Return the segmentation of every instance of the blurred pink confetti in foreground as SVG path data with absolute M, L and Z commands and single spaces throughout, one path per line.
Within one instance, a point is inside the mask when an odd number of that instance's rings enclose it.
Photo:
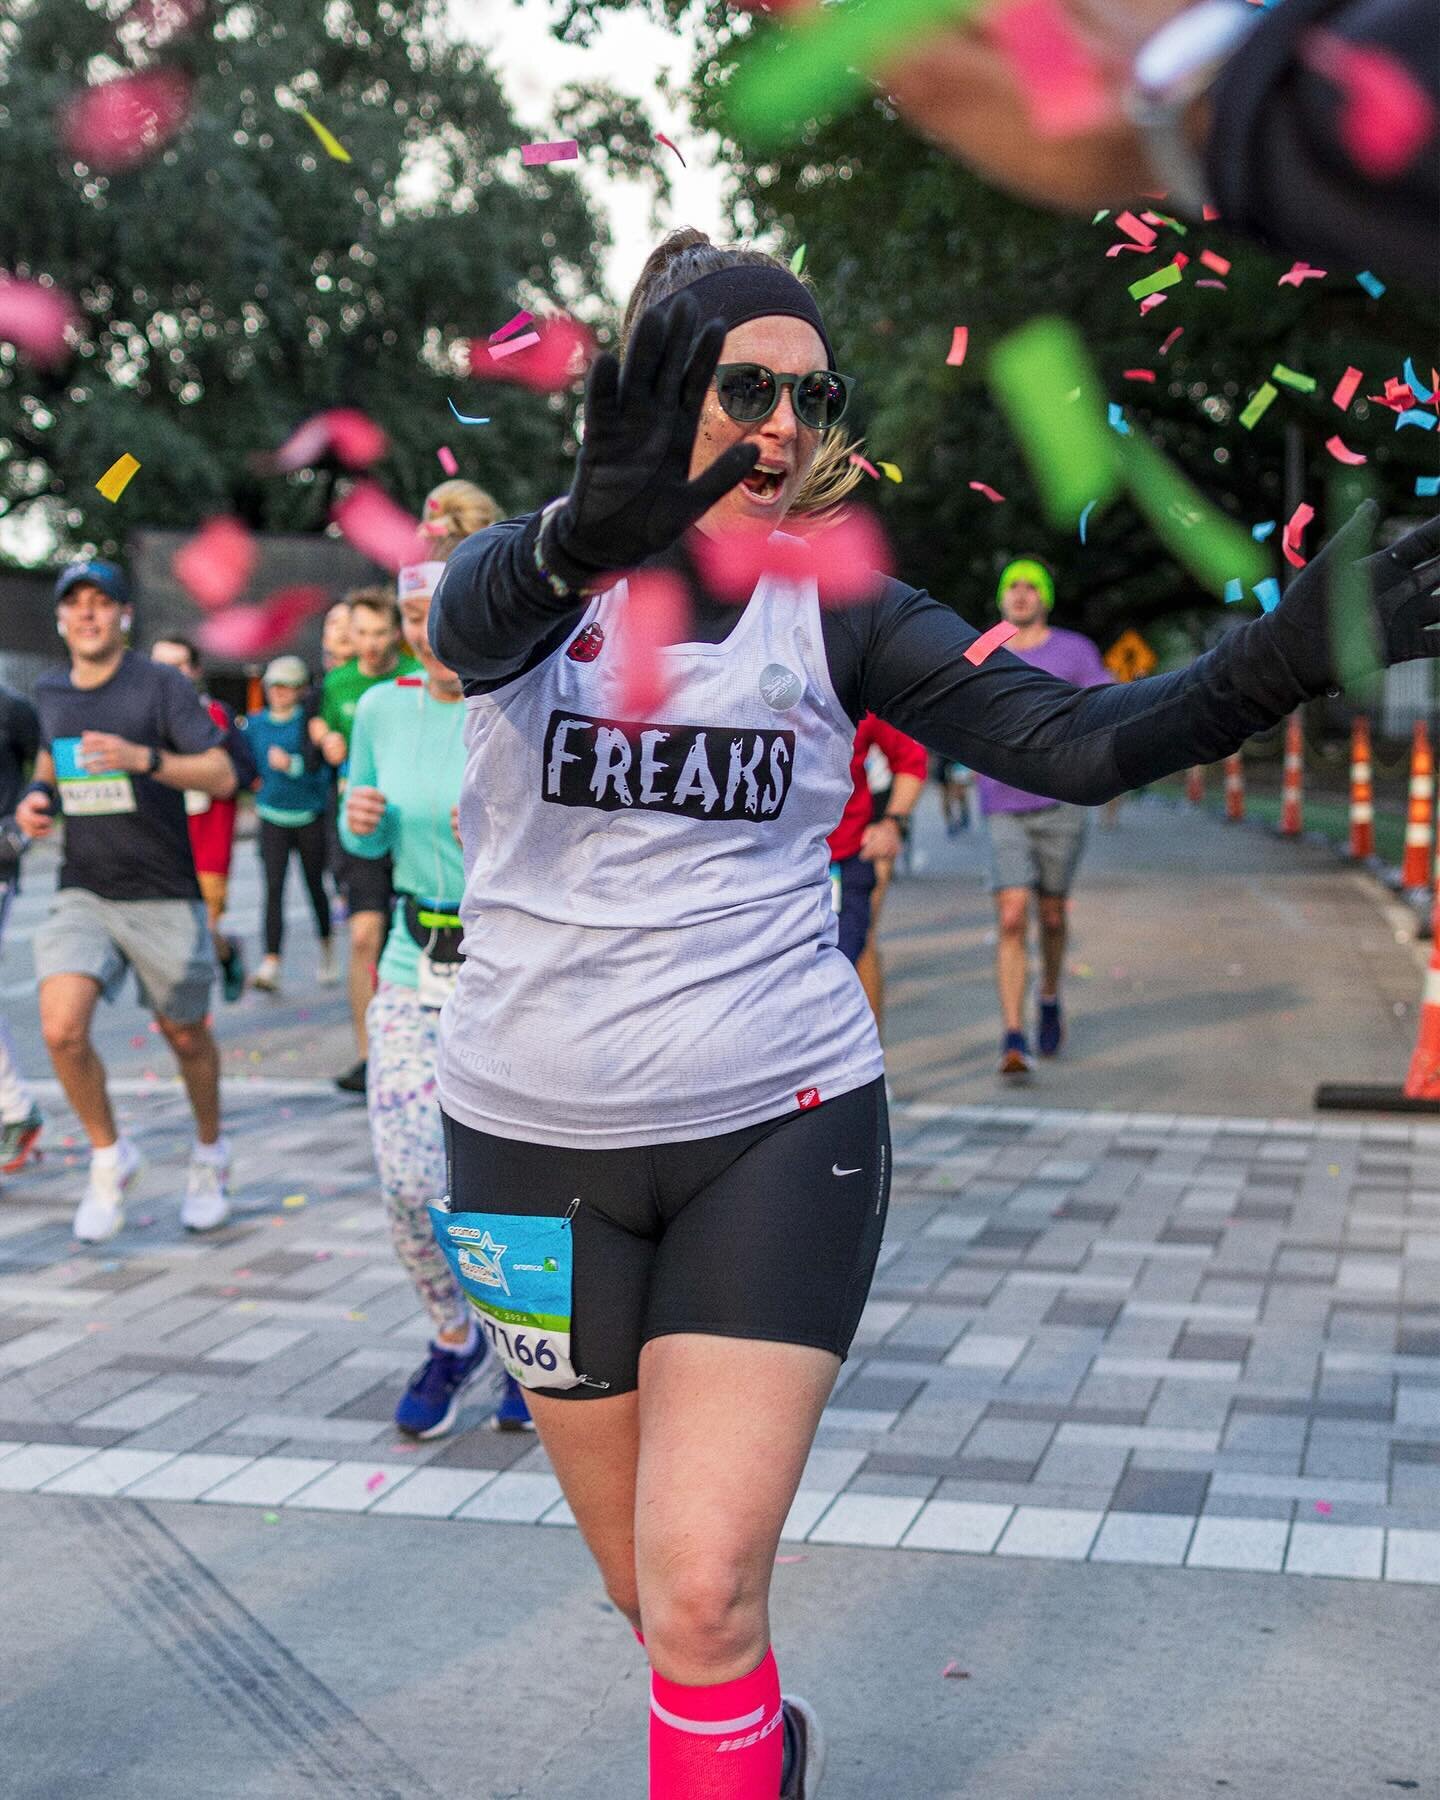
M 60 108 L 59 131 L 66 149 L 73 158 L 100 172 L 114 173 L 133 168 L 159 152 L 186 125 L 191 107 L 191 83 L 189 77 L 177 69 L 159 69 L 112 80 L 72 96 Z

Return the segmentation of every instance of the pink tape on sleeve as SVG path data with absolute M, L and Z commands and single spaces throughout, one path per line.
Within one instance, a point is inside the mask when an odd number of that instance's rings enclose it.
M 1008 621 L 1001 621 L 980 635 L 963 653 L 965 660 L 978 667 L 996 650 L 1004 646 L 1018 631 L 1018 627 Z

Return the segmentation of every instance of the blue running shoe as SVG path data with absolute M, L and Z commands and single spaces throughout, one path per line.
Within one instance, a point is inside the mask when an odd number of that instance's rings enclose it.
M 1056 1055 L 1063 1045 L 1065 1034 L 1063 1016 L 1058 998 L 1046 1000 L 1042 997 L 1039 1002 L 1038 1055 L 1049 1057 Z
M 463 1390 L 485 1371 L 491 1356 L 490 1347 L 482 1333 L 475 1347 L 469 1354 L 450 1350 L 437 1343 L 432 1343 L 427 1361 L 414 1375 L 396 1407 L 395 1422 L 398 1429 L 408 1435 L 423 1439 L 437 1438 L 453 1428 Z
M 503 1392 L 490 1423 L 491 1430 L 512 1432 L 536 1430 L 523 1391 L 517 1382 L 507 1373 L 504 1377 Z
M 1003 1076 L 1019 1076 L 1028 1075 L 1033 1067 L 1027 1041 L 1022 1031 L 1006 1032 L 1002 1045 L 1000 1072 Z

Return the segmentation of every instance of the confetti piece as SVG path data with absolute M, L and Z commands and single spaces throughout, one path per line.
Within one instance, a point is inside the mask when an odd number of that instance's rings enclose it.
M 615 705 L 620 719 L 652 718 L 665 703 L 674 683 L 662 657 L 666 647 L 686 639 L 690 608 L 684 583 L 674 574 L 664 570 L 641 570 L 626 577 L 626 600 L 621 613 L 616 649 L 619 683 Z
M 458 474 L 459 466 L 452 450 L 447 446 L 442 445 L 437 450 L 437 458 L 440 463 L 445 474 L 449 477 L 454 477 Z
M 1200 583 L 1219 596 L 1227 580 L 1238 574 L 1249 583 L 1259 579 L 1268 567 L 1268 559 L 1243 528 L 1210 503 L 1176 467 L 1142 437 L 1131 434 L 1119 446 L 1130 495 L 1159 538 Z
M 1130 285 L 1128 290 L 1131 297 L 1139 301 L 1160 291 L 1174 286 L 1181 281 L 1183 271 L 1178 262 L 1173 261 L 1160 269 Z
M 113 503 L 117 502 L 141 466 L 137 459 L 127 453 L 116 460 L 94 485 L 104 498 Z
M 1383 296 L 1386 291 L 1386 284 L 1368 270 L 1357 273 L 1355 278 L 1357 282 L 1373 298 L 1378 299 Z
M 1123 375 L 1124 379 L 1153 383 L 1157 380 L 1155 371 L 1141 368 L 1124 370 Z
M 685 542 L 707 587 L 721 599 L 746 602 L 761 579 L 767 576 L 795 585 L 814 581 L 824 605 L 842 605 L 872 596 L 878 578 L 890 574 L 891 556 L 885 534 L 874 514 L 852 505 L 830 523 L 806 528 L 803 520 L 788 522 L 785 533 L 772 533 L 767 529 L 740 528 L 713 536 L 692 532 Z
M 1405 384 L 1419 401 L 1429 403 L 1436 398 L 1435 388 L 1426 389 L 1415 371 L 1412 358 L 1406 357 L 1403 372 Z
M 258 605 L 234 605 L 212 613 L 201 622 L 197 634 L 201 647 L 214 655 L 241 660 L 256 658 L 290 641 L 304 620 L 326 609 L 333 597 L 328 588 L 316 585 L 280 589 Z
M 326 126 L 307 110 L 301 109 L 301 115 L 332 160 L 349 164 L 352 160 L 350 154 L 339 140 Z
M 963 653 L 964 659 L 978 668 L 996 650 L 1002 647 L 1017 633 L 1019 628 L 1010 622 L 1003 620 L 981 634 Z
M 806 252 L 806 245 L 802 243 L 791 257 L 789 266 L 792 274 L 799 276 L 804 268 Z
M 1130 242 L 1118 242 L 1106 248 L 1105 255 L 1107 259 L 1113 259 L 1124 253 L 1147 254 L 1145 248 L 1141 245 Z
M 1142 317 L 1157 307 L 1166 303 L 1168 298 L 1166 294 L 1160 293 L 1147 296 L 1140 304 L 1139 311 Z
M 688 166 L 683 155 L 676 144 L 665 133 L 656 133 L 656 142 L 672 150 L 681 163 L 682 167 Z
M 1136 241 L 1137 245 L 1146 250 L 1153 248 L 1157 240 L 1157 233 L 1151 226 L 1141 222 L 1133 213 L 1127 210 L 1115 215 L 1115 225 Z
M 258 460 L 265 469 L 290 472 L 312 465 L 329 455 L 347 469 L 358 470 L 367 468 L 385 454 L 389 441 L 383 429 L 359 409 L 338 407 L 315 415 L 301 424 L 275 452 Z
M 1222 599 L 1228 604 L 1240 601 L 1244 596 L 1244 586 L 1240 578 L 1234 577 L 1226 582 Z
M 10 342 L 40 368 L 54 367 L 70 355 L 67 333 L 80 322 L 78 310 L 69 297 L 56 288 L 26 279 L 7 276 L 0 270 L 0 341 Z
M 532 331 L 515 338 L 498 343 L 492 343 L 489 353 L 491 357 L 497 360 L 538 345 L 541 341 L 540 333 Z
M 1251 534 L 1253 540 L 1257 542 L 1263 542 L 1271 536 L 1276 528 L 1277 521 L 1272 519 L 1259 523 L 1252 527 Z
M 1129 436 L 1131 428 L 1124 415 L 1123 407 L 1118 403 L 1110 402 L 1107 411 L 1108 423 L 1111 429 L 1121 436 Z
M 306 1194 L 295 1193 L 284 1197 L 282 1201 L 282 1206 L 288 1209 L 295 1209 L 303 1207 L 308 1203 Z
M 1252 586 L 1252 591 L 1266 613 L 1273 611 L 1279 603 L 1281 596 L 1281 591 L 1278 580 L 1273 577 L 1268 577 Z
M 267 1525 L 274 1525 L 279 1523 L 279 1514 L 275 1512 L 267 1512 L 262 1515 L 263 1523 Z
M 1325 448 L 1334 459 L 1349 466 L 1358 466 L 1366 463 L 1368 459 L 1366 455 L 1349 449 L 1337 433 L 1325 441 Z
M 946 358 L 947 365 L 957 367 L 964 364 L 968 349 L 969 328 L 962 325 L 954 327 L 951 346 Z
M 878 465 L 879 470 L 892 482 L 899 484 L 903 482 L 903 474 L 896 463 L 881 460 Z
M 1335 85 L 1343 96 L 1338 121 L 1340 139 L 1355 166 L 1377 181 L 1393 181 L 1413 164 L 1435 128 L 1435 104 L 1409 70 L 1385 49 L 1352 42 L 1329 30 L 1313 29 L 1300 39 L 1300 60 Z
M 122 77 L 86 90 L 67 101 L 61 108 L 57 125 L 67 154 L 97 171 L 112 173 L 134 168 L 160 151 L 184 126 L 190 114 L 192 88 L 189 76 L 171 67 Z
M 1217 289 L 1221 291 L 1228 291 L 1225 282 L 1217 279 L 1200 279 L 1194 284 L 1198 288 Z
M 1004 502 L 1005 497 L 987 483 L 977 480 L 970 480 L 967 485 L 970 489 L 981 494 L 992 503 L 999 504 Z
M 418 522 L 394 501 L 375 483 L 367 479 L 357 482 L 348 494 L 331 509 L 331 517 L 349 543 L 374 561 L 394 572 L 412 562 L 421 560 Z
M 582 326 L 567 316 L 559 315 L 539 322 L 532 336 L 538 336 L 538 344 L 518 340 L 495 346 L 475 340 L 469 346 L 470 373 L 477 378 L 512 381 L 540 392 L 556 392 L 569 387 L 589 363 L 595 348 L 593 336 Z
M 449 399 L 448 404 L 456 420 L 464 426 L 480 426 L 489 424 L 491 420 L 487 417 L 473 416 L 462 414 L 455 406 L 453 399 Z
M 1096 129 L 1111 119 L 1115 108 L 1099 61 L 1080 39 L 1057 0 L 1005 0 L 1004 5 L 988 7 L 981 19 L 981 29 L 1011 70 L 1033 132 L 1041 138 L 1062 139 Z
M 534 321 L 534 314 L 527 310 L 522 310 L 503 325 L 489 335 L 488 342 L 493 345 L 505 339 Z
M 523 145 L 521 149 L 522 166 L 532 167 L 565 161 L 578 160 L 579 149 L 577 140 L 557 140 L 546 142 L 537 142 Z
M 253 535 L 239 519 L 223 516 L 210 519 L 172 555 L 171 569 L 176 579 L 201 607 L 212 610 L 230 605 L 239 598 L 252 576 L 259 556 Z
M 1111 216 L 1111 209 L 1106 209 L 1098 210 L 1092 219 L 1092 226 L 1099 224 Z
M 1326 278 L 1328 271 L 1312 267 L 1303 261 L 1296 261 L 1287 272 L 1278 278 L 1277 286 L 1289 285 L 1298 289 L 1305 280 Z
M 1345 372 L 1338 382 L 1331 396 L 1333 402 L 1342 412 L 1348 408 L 1363 378 L 1363 371 L 1353 366 L 1347 366 Z
M 1123 479 L 1113 434 L 1105 428 L 1105 396 L 1078 330 L 1066 320 L 1041 317 L 1007 335 L 991 354 L 987 372 L 991 387 L 1025 453 L 1046 515 L 1054 526 L 1069 530 L 1087 502 L 1107 503 L 1119 493 Z
M 1417 476 L 1415 483 L 1415 493 L 1417 497 L 1435 497 L 1440 494 L 1440 476 Z
M 1396 431 L 1408 426 L 1413 426 L 1426 430 L 1436 429 L 1437 419 L 1434 413 L 1414 408 L 1409 408 L 1399 413 L 1396 420 Z
M 1272 368 L 1271 379 L 1298 391 L 1306 393 L 1314 392 L 1317 386 L 1315 378 L 1293 370 L 1278 361 Z
M 1225 276 L 1229 274 L 1232 266 L 1231 261 L 1212 250 L 1207 249 L 1200 252 L 1198 261 L 1218 275 Z
M 1315 508 L 1309 504 L 1302 502 L 1295 510 L 1285 527 L 1282 536 L 1282 552 L 1289 563 L 1297 569 L 1304 567 L 1308 559 L 1300 551 L 1300 541 L 1309 524 L 1315 518 Z
M 387 1478 L 383 1471 L 376 1471 L 366 1480 L 366 1492 L 375 1492 L 383 1485 Z
M 847 460 L 852 464 L 859 467 L 874 479 L 880 479 L 880 471 L 871 462 L 858 452 L 852 452 Z
M 952 1661 L 946 1665 L 942 1672 L 942 1679 L 967 1680 L 971 1678 L 969 1671 L 961 1668 L 957 1663 Z
M 1247 430 L 1253 429 L 1278 395 L 1278 390 L 1271 382 L 1267 381 L 1262 383 L 1239 416 L 1239 422 Z
M 1087 541 L 1087 529 L 1089 517 L 1098 503 L 1093 500 L 1086 504 L 1081 513 L 1078 524 L 1079 540 L 1083 546 Z
M 355 1310 L 347 1311 L 346 1317 L 349 1322 L 364 1322 L 367 1318 L 367 1314 L 363 1311 Z
M 1177 326 L 1169 334 L 1159 348 L 1159 355 L 1166 355 L 1186 329 L 1182 326 Z

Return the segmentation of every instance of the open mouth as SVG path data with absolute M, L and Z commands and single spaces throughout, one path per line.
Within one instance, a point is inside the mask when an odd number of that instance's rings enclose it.
M 787 471 L 781 468 L 758 465 L 741 483 L 744 491 L 751 499 L 762 505 L 773 504 L 779 497 L 785 482 Z

